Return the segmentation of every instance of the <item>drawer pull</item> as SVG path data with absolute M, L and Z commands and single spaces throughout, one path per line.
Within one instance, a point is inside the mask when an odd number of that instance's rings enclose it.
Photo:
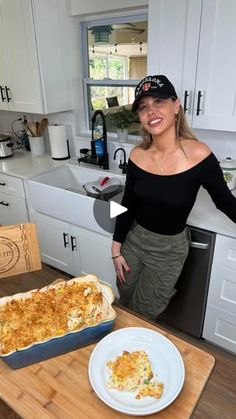
M 200 106 L 201 106 L 200 103 L 201 103 L 201 99 L 203 95 L 201 91 L 198 91 L 197 107 L 197 111 L 196 114 L 197 116 L 201 114 L 200 113 L 202 110 Z
M 209 247 L 209 243 L 205 243 L 190 241 L 189 244 L 190 247 L 195 248 L 201 249 L 203 250 L 207 250 Z
M 11 101 L 10 92 L 10 88 L 9 88 L 6 86 L 5 85 L 5 90 L 6 94 L 7 102 L 10 102 Z
M 65 248 L 69 247 L 69 237 L 68 233 L 63 232 L 63 236 L 64 246 Z
M 76 242 L 76 237 L 75 236 L 71 236 L 71 247 L 72 251 L 73 251 L 77 249 Z
M 3 102 L 7 99 L 6 98 L 3 93 L 4 92 L 4 88 L 1 86 L 0 85 L 0 90 L 2 102 Z
M 187 90 L 185 90 L 184 97 L 184 112 L 185 114 L 188 110 L 188 105 L 187 105 L 189 94 Z
M 0 186 L 6 186 L 6 183 L 4 182 L 0 182 Z
M 0 204 L 4 206 L 9 206 L 9 203 L 8 202 L 0 201 Z

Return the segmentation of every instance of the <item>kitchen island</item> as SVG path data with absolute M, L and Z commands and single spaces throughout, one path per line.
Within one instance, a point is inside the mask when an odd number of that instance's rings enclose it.
M 130 417 L 112 409 L 99 399 L 91 386 L 88 377 L 88 364 L 91 353 L 96 345 L 90 345 L 72 352 L 17 370 L 12 370 L 1 361 L 0 366 L 0 376 L 1 382 L 0 395 L 3 400 L 22 417 L 30 419 L 38 417 L 47 418 L 54 417 L 71 419 L 92 417 L 100 419 L 111 417 Z M 154 323 L 148 322 L 116 305 L 117 318 L 114 330 L 134 326 L 153 330 L 167 337 L 178 349 L 182 356 L 185 367 L 185 379 L 183 387 L 180 393 L 173 403 L 157 414 L 150 415 L 149 417 L 186 419 L 190 417 L 209 377 L 214 365 L 214 357 L 208 353 L 181 339 L 166 330 L 158 328 Z M 170 372 L 174 378 L 175 371 Z
M 216 358 L 216 362 L 207 383 L 197 404 L 190 419 L 214 419 L 218 418 L 231 419 L 234 417 L 234 397 L 236 390 L 236 383 L 234 378 L 236 373 L 235 357 L 232 355 L 210 344 L 182 333 L 178 332 L 172 328 L 163 328 L 163 332 L 171 331 L 171 335 L 180 337 L 183 343 L 188 342 L 208 353 L 207 357 L 211 354 Z M 20 291 L 25 292 L 34 288 L 42 287 L 52 282 L 58 277 L 69 278 L 71 277 L 47 266 L 43 264 L 43 269 L 37 272 L 27 273 L 8 278 L 3 278 L 0 282 L 0 297 L 7 295 L 11 295 Z M 8 401 L 13 392 L 14 406 L 25 402 L 30 405 L 30 398 L 15 388 L 15 380 L 4 389 L 5 396 L 0 395 L 0 419 L 18 419 L 21 417 L 13 411 L 19 411 L 19 406 L 15 409 L 12 404 Z M 97 404 L 103 404 L 96 397 L 88 383 L 86 368 L 88 357 L 82 356 L 80 364 L 75 367 L 79 369 L 78 377 L 84 372 L 89 396 L 88 400 L 95 398 Z M 10 374 L 13 376 L 21 372 L 25 377 L 25 373 L 28 374 L 26 368 L 16 371 L 11 370 L 1 361 L 2 373 L 6 374 L 6 378 Z M 140 318 L 137 316 L 131 316 L 135 321 L 135 325 L 145 323 L 139 323 Z M 112 417 L 116 412 L 108 408 L 110 414 L 104 417 Z M 126 310 L 123 317 L 123 325 L 127 327 L 126 318 Z M 44 397 L 49 397 L 53 397 L 53 393 L 44 393 Z M 201 358 L 198 365 L 197 371 L 201 370 Z M 64 357 L 54 358 L 53 362 L 59 360 Z M 193 380 L 189 386 L 193 386 L 195 382 L 195 377 Z M 185 350 L 185 357 L 189 358 L 188 352 Z M 124 417 L 124 416 L 117 413 L 117 417 Z M 148 324 L 147 327 L 151 327 L 155 324 Z M 33 369 L 37 366 L 32 366 L 28 369 Z M 30 418 L 34 417 L 30 409 L 31 414 Z M 24 418 L 24 413 L 19 414 Z M 163 327 L 159 325 L 157 330 Z M 83 349 L 89 351 L 89 347 Z M 77 397 L 80 397 L 80 393 L 77 393 Z M 40 414 L 40 417 L 48 417 Z M 35 374 L 30 371 L 30 375 Z M 49 360 L 44 363 L 52 362 Z M 61 377 L 59 373 L 58 379 Z M 52 415 L 50 417 L 58 417 Z M 69 416 L 63 415 L 67 418 Z M 82 392 L 83 395 L 84 386 Z

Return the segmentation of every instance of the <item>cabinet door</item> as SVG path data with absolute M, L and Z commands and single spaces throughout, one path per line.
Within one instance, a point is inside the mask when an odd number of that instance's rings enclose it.
M 31 0 L 1 0 L 1 12 L 4 25 L 5 43 L 8 59 L 9 71 L 10 79 L 9 83 L 11 102 L 9 102 L 9 109 L 23 112 L 36 112 L 43 113 L 42 103 L 40 77 L 33 18 Z
M 203 331 L 203 338 L 207 339 L 208 341 L 233 352 L 236 353 L 236 315 L 220 309 L 219 308 L 209 304 L 207 307 L 206 312 L 205 321 Z
M 149 0 L 148 15 L 149 28 L 148 31 L 148 74 L 165 74 L 173 83 L 186 111 L 186 115 L 190 124 L 192 119 L 195 82 L 198 48 L 201 13 L 201 0 L 179 0 L 175 2 L 171 0 Z
M 236 9 L 236 4 L 235 0 L 204 0 L 203 4 L 199 51 L 197 70 L 195 106 L 195 112 L 193 120 L 193 127 L 211 129 L 230 131 L 236 131 L 236 85 L 235 81 L 236 67 L 236 50 L 235 46 L 236 40 L 236 27 L 235 23 Z M 196 115 L 199 95 L 201 94 L 199 106 L 199 115 Z
M 79 36 L 78 32 L 79 26 L 78 22 L 67 15 L 66 0 L 34 0 L 33 3 L 36 36 L 40 66 L 42 87 L 44 97 L 45 113 L 58 112 L 71 109 L 73 108 L 73 90 L 78 77 L 79 65 L 76 61 L 77 53 L 77 45 L 76 40 Z
M 2 19 L 1 6 L 1 1 L 0 4 L 0 50 L 1 54 L 0 65 L 0 90 L 1 88 L 0 97 L 0 110 L 8 110 L 8 105 L 5 88 L 7 86 L 9 86 L 9 70 L 7 56 L 5 39 L 4 32 L 4 24 Z
M 27 222 L 29 220 L 27 208 L 25 199 L 6 194 L 5 194 L 0 191 L 0 224 L 4 224 L 8 225 Z
M 78 244 L 79 242 L 80 264 L 81 262 L 80 272 L 85 274 L 91 273 L 97 275 L 101 281 L 107 282 L 112 288 L 116 296 L 119 296 L 118 291 L 116 285 L 116 277 L 114 267 L 111 258 L 111 245 L 112 239 L 90 231 L 76 227 L 75 229 L 73 226 L 73 231 L 76 231 L 79 239 Z
M 57 220 L 53 218 L 42 215 L 31 210 L 30 213 L 30 220 L 36 223 L 37 231 L 38 236 L 40 245 L 42 261 L 46 263 L 72 275 L 74 274 L 69 230 L 69 226 L 67 223 Z

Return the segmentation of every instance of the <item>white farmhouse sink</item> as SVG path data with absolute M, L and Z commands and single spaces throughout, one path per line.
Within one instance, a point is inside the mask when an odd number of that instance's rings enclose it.
M 31 203 L 32 208 L 36 211 L 47 215 L 90 230 L 102 234 L 110 236 L 113 232 L 114 228 L 114 219 L 110 219 L 109 214 L 109 202 L 96 199 L 87 195 L 83 187 L 85 183 L 96 181 L 100 178 L 108 175 L 110 177 L 115 176 L 103 171 L 88 169 L 83 167 L 79 167 L 71 165 L 63 165 L 28 179 L 28 186 Z M 101 220 L 105 222 L 105 231 L 102 222 L 97 223 L 96 219 Z M 115 175 L 118 178 L 124 183 L 123 176 Z M 94 207 L 96 209 L 94 215 Z M 119 202 L 116 198 L 113 199 Z M 98 212 L 98 217 L 95 216 Z

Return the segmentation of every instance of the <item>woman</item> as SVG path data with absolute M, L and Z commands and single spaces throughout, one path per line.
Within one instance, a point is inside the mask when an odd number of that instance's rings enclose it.
M 181 272 L 188 253 L 188 240 L 186 228 L 186 221 L 195 201 L 199 189 L 202 185 L 209 193 L 217 208 L 224 212 L 232 221 L 236 222 L 236 200 L 228 188 L 217 160 L 207 145 L 197 140 L 187 124 L 183 110 L 174 87 L 168 79 L 162 75 L 145 77 L 136 87 L 132 110 L 137 111 L 143 131 L 143 141 L 131 151 L 129 160 L 125 191 L 121 204 L 129 210 L 117 217 L 112 246 L 112 257 L 117 274 L 117 284 L 120 295 L 120 303 L 141 314 L 155 321 L 160 313 L 164 311 L 176 291 L 174 287 Z

